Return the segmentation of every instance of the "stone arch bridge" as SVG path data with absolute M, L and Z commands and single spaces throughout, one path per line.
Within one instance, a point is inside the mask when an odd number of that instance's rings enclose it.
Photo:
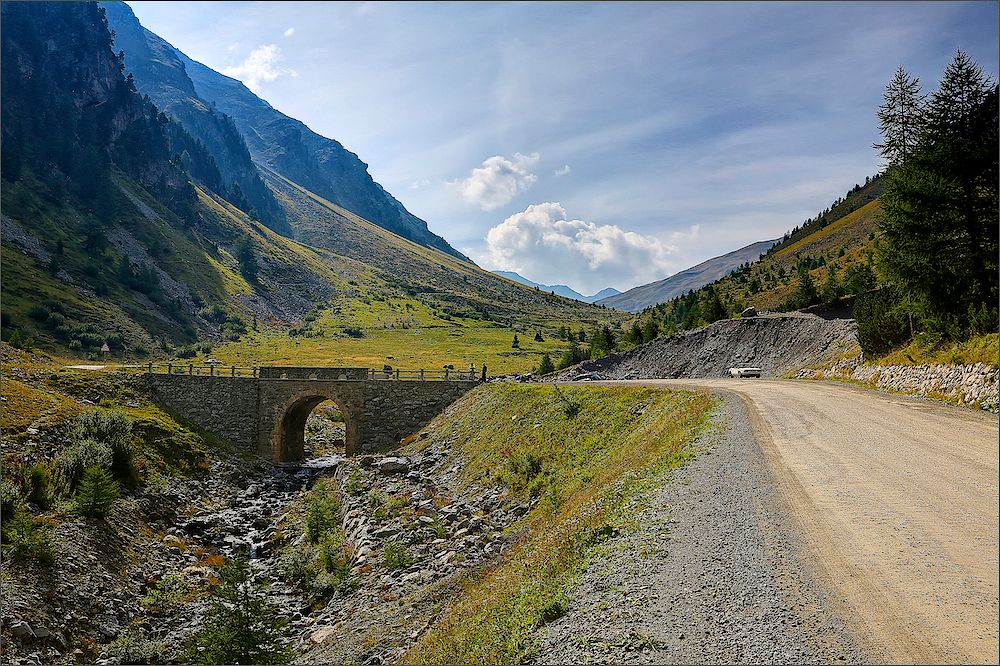
M 417 431 L 448 406 L 479 383 L 471 372 L 377 371 L 361 368 L 301 367 L 274 366 L 255 368 L 203 367 L 170 364 L 166 366 L 147 366 L 147 380 L 156 399 L 170 411 L 193 425 L 278 462 L 300 460 L 303 456 L 304 427 L 310 412 L 323 401 L 335 401 L 344 416 L 346 430 L 345 445 L 347 455 L 383 451 L 396 447 L 402 439 Z

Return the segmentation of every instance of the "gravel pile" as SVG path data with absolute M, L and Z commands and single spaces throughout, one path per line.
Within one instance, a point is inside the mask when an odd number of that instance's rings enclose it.
M 587 361 L 554 376 L 556 380 L 565 381 L 584 377 L 596 379 L 640 379 L 727 376 L 729 367 L 750 366 L 762 368 L 764 376 L 774 377 L 829 360 L 856 346 L 856 323 L 849 319 L 825 319 L 808 313 L 790 313 L 720 321 L 699 329 L 681 332 L 670 338 L 662 337 L 628 351 L 614 354 L 602 359 Z
M 866 662 L 872 658 L 859 648 L 857 639 L 825 601 L 823 590 L 807 575 L 800 558 L 801 544 L 795 538 L 763 456 L 754 440 L 742 402 L 730 397 L 723 413 L 729 428 L 690 464 L 679 470 L 652 496 L 651 503 L 639 516 L 637 528 L 603 543 L 570 595 L 567 614 L 536 632 L 540 648 L 536 663 L 749 663 Z

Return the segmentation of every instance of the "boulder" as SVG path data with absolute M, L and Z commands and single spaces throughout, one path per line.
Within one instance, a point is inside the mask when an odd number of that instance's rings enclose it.
M 398 457 L 387 457 L 379 461 L 377 464 L 378 471 L 385 474 L 405 473 L 409 471 L 409 463 L 406 458 Z
M 751 306 L 752 307 L 748 307 L 742 311 L 740 316 L 743 318 L 750 318 L 758 316 L 758 312 L 755 307 Z

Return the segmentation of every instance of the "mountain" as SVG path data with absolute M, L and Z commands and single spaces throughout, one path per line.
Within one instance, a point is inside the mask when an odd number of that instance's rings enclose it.
M 210 153 L 221 176 L 220 187 L 214 187 L 215 191 L 261 219 L 266 225 L 282 234 L 292 235 L 282 207 L 264 184 L 254 164 L 244 141 L 232 119 L 217 110 L 198 96 L 181 60 L 172 46 L 142 27 L 130 8 L 124 2 L 108 2 L 99 4 L 105 11 L 109 25 L 114 31 L 114 49 L 125 52 L 125 68 L 131 74 L 139 92 L 148 96 L 159 109 L 176 121 Z
M 713 258 L 662 280 L 633 288 L 622 293 L 601 299 L 597 302 L 602 305 L 631 312 L 637 312 L 653 305 L 667 301 L 690 290 L 697 289 L 726 275 L 745 263 L 756 261 L 779 240 L 757 242 L 721 256 Z
M 303 186 L 327 200 L 403 237 L 468 261 L 465 256 L 428 229 L 426 222 L 411 214 L 402 204 L 371 178 L 366 164 L 336 141 L 317 134 L 300 121 L 286 116 L 258 97 L 237 80 L 225 76 L 191 59 L 158 36 L 142 27 L 125 3 L 101 3 L 107 9 L 109 26 L 116 32 L 116 48 L 125 49 L 127 69 L 134 75 L 137 86 L 170 116 L 178 118 L 189 132 L 204 142 L 216 156 L 222 171 L 239 184 L 249 203 L 255 206 L 259 200 L 268 212 L 270 205 L 255 179 L 246 174 L 246 161 L 241 153 L 246 150 L 257 165 L 265 167 Z M 233 138 L 230 123 L 240 136 L 238 144 Z M 297 238 L 297 230 L 291 227 L 291 234 Z
M 252 358 L 260 358 L 260 343 L 247 337 L 265 338 L 270 351 L 296 346 L 300 337 L 312 338 L 316 358 L 327 361 L 360 333 L 358 362 L 382 363 L 382 356 L 364 350 L 383 332 L 397 336 L 380 347 L 381 353 L 429 349 L 434 363 L 456 361 L 461 338 L 470 337 L 465 349 L 494 353 L 495 362 L 515 362 L 529 368 L 538 350 L 510 350 L 512 330 L 541 329 L 550 333 L 565 325 L 595 325 L 612 317 L 607 310 L 516 285 L 452 254 L 404 238 L 323 197 L 264 164 L 250 163 L 264 190 L 280 207 L 270 222 L 243 197 L 234 196 L 239 172 L 248 175 L 238 149 L 229 165 L 208 133 L 205 143 L 184 128 L 214 123 L 224 132 L 228 122 L 218 110 L 189 117 L 165 113 L 139 91 L 121 56 L 116 54 L 103 9 L 92 3 L 2 3 L 2 120 L 0 249 L 5 275 L 1 288 L 3 340 L 33 343 L 75 357 L 97 354 L 105 341 L 116 359 L 179 354 L 194 345 L 224 342 L 245 346 Z M 177 58 L 157 61 L 182 87 Z M 266 225 L 280 219 L 294 231 L 294 240 Z M 146 34 L 135 48 L 166 48 Z M 188 87 L 184 107 L 204 98 Z M 222 142 L 239 134 L 218 134 Z M 275 360 L 290 360 L 277 350 Z
M 610 287 L 606 288 L 591 296 L 587 296 L 583 295 L 566 285 L 547 285 L 535 282 L 526 278 L 515 272 L 505 271 L 493 271 L 498 275 L 530 287 L 536 287 L 540 290 L 545 291 L 576 300 L 587 303 L 593 303 L 603 298 L 609 297 L 621 293 L 617 290 Z

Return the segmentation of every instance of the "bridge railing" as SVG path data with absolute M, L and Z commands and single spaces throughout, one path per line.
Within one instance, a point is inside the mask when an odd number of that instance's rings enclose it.
M 316 376 L 304 377 L 273 376 L 273 369 L 278 366 L 264 366 L 268 370 L 266 378 L 262 367 L 255 366 L 251 367 L 215 364 L 172 363 L 148 363 L 143 365 L 137 364 L 119 366 L 118 371 L 149 374 L 199 376 L 238 377 L 263 377 L 267 379 L 314 379 L 321 378 Z M 376 369 L 366 369 L 365 379 L 375 381 L 474 381 L 478 379 L 476 369 L 463 370 L 447 369 L 437 370 L 426 370 Z M 338 379 L 356 380 L 363 378 L 352 373 L 349 378 L 346 374 Z M 322 379 L 333 379 L 333 377 L 322 377 Z
M 137 372 L 149 374 L 237 377 L 258 377 L 260 368 L 217 364 L 169 363 L 149 363 L 144 365 L 122 365 L 119 369 L 126 372 Z
M 368 376 L 369 380 L 397 381 L 401 380 L 412 381 L 426 381 L 477 380 L 477 375 L 474 369 L 464 371 L 451 369 L 435 370 L 427 370 L 423 369 L 417 370 L 385 369 L 380 370 L 374 368 L 369 370 Z

